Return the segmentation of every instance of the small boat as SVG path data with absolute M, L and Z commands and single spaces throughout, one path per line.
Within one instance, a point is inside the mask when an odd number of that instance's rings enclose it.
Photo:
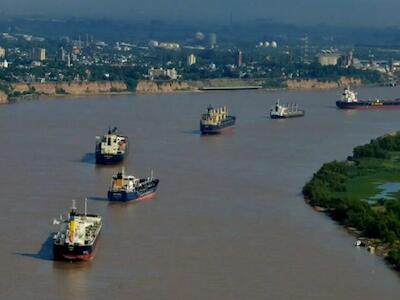
M 121 201 L 125 202 L 130 201 L 138 201 L 152 198 L 156 193 L 159 182 L 159 179 L 153 178 L 153 174 L 147 178 L 137 178 L 131 175 L 126 175 L 123 168 L 122 171 L 118 173 L 112 177 L 111 185 L 108 192 L 108 197 L 109 201 Z
M 125 158 L 128 153 L 128 138 L 118 133 L 117 127 L 112 128 L 114 129 L 109 129 L 108 133 L 104 135 L 101 139 L 98 136 L 97 138 L 95 154 L 97 164 L 113 164 L 122 162 Z
M 85 210 L 84 214 L 77 213 L 74 199 L 73 201 L 72 208 L 66 219 L 61 217 L 60 220 L 54 220 L 54 224 L 60 224 L 60 229 L 53 237 L 53 254 L 54 260 L 67 260 L 71 261 L 82 260 L 86 261 L 91 260 L 94 256 L 94 252 L 96 245 L 102 226 L 102 220 L 100 216 L 93 214 L 87 214 L 87 201 L 85 198 Z
M 305 115 L 305 111 L 301 109 L 299 109 L 297 104 L 286 104 L 282 105 L 280 104 L 280 100 L 278 99 L 275 105 L 271 108 L 270 113 L 270 118 L 273 119 L 292 118 L 297 117 L 301 117 Z

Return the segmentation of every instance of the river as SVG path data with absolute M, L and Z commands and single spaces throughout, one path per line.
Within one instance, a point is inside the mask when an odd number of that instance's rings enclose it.
M 355 239 L 325 215 L 315 211 L 302 200 L 301 187 L 325 161 L 346 159 L 353 147 L 383 134 L 400 129 L 400 111 L 340 111 L 335 108 L 335 100 L 341 95 L 339 90 L 327 91 L 253 91 L 184 93 L 157 95 L 98 96 L 30 101 L 0 106 L 0 212 L 0 299 L 218 299 L 398 299 L 400 292 L 400 277 L 386 265 L 383 259 L 353 246 Z M 115 125 L 130 138 L 131 146 L 129 157 L 124 164 L 126 172 L 139 176 L 148 176 L 152 170 L 160 180 L 159 191 L 155 199 L 139 203 L 111 204 L 105 199 L 111 177 L 120 167 L 100 167 L 95 165 L 93 154 L 95 137 Z M 52 262 L 51 235 L 58 228 L 52 224 L 52 218 L 68 212 L 73 198 L 82 210 L 84 197 L 88 197 L 88 211 L 103 216 L 103 228 L 95 259 L 87 263 Z M 227 106 L 237 118 L 236 131 L 219 136 L 200 136 L 198 130 L 199 116 L 209 104 Z M 306 117 L 290 120 L 271 120 L 265 116 L 277 97 L 283 102 L 296 102 L 306 110 Z M 394 98 L 400 95 L 400 88 L 361 88 L 360 97 Z

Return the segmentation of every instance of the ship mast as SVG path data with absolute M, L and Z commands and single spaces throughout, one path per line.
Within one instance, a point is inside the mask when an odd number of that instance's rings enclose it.
M 71 209 L 74 213 L 77 209 L 76 207 L 76 203 L 75 199 L 72 199 L 72 204 Z

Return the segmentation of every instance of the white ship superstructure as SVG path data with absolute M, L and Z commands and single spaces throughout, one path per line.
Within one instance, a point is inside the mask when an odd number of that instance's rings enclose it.
M 301 109 L 299 109 L 297 104 L 283 104 L 285 105 L 280 104 L 280 100 L 278 99 L 275 105 L 271 108 L 270 112 L 270 116 L 272 119 L 281 118 L 287 118 L 304 116 L 305 112 Z
M 357 93 L 353 91 L 349 88 L 345 88 L 342 95 L 342 101 L 345 102 L 349 103 L 356 102 L 358 101 L 357 97 Z

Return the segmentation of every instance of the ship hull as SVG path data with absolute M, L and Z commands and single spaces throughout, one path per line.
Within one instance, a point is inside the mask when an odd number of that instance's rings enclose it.
M 236 121 L 236 117 L 231 116 L 226 119 L 219 125 L 205 125 L 201 123 L 200 124 L 200 128 L 201 134 L 205 135 L 212 134 L 217 134 L 221 133 L 226 130 L 231 129 L 235 126 Z
M 93 259 L 95 255 L 95 250 L 97 241 L 97 237 L 95 243 L 92 245 L 75 245 L 70 247 L 68 244 L 61 245 L 53 244 L 53 260 L 76 261 L 89 261 Z
M 126 155 L 125 153 L 121 154 L 111 155 L 113 154 L 102 154 L 97 152 L 96 155 L 96 164 L 108 165 L 109 164 L 116 164 L 120 163 L 124 161 Z
M 108 200 L 111 201 L 127 202 L 134 201 L 140 201 L 150 199 L 156 195 L 156 193 L 158 185 L 158 181 L 157 179 L 152 187 L 149 188 L 144 191 L 136 191 L 132 192 L 120 191 L 108 191 Z
M 336 106 L 340 109 L 355 109 L 359 110 L 364 109 L 400 109 L 400 101 L 382 101 L 378 103 L 376 102 L 364 101 L 350 102 L 340 101 L 336 101 Z
M 305 113 L 292 113 L 294 114 L 280 115 L 270 115 L 270 118 L 273 119 L 283 119 L 294 118 L 301 117 L 305 116 Z

